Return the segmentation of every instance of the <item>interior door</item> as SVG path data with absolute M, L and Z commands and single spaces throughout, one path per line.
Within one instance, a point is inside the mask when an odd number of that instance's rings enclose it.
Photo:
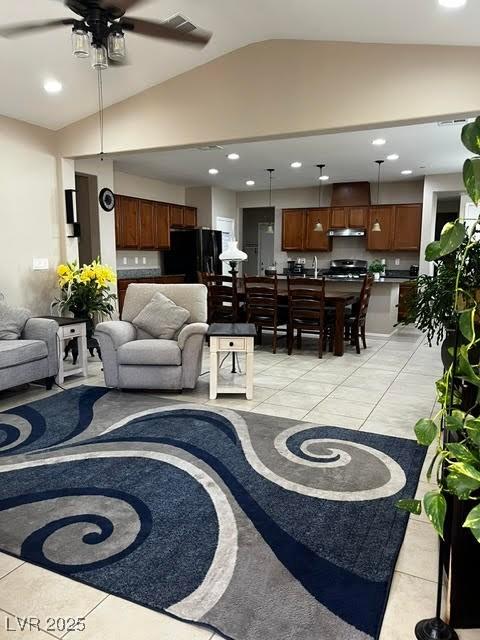
M 234 219 L 225 217 L 217 216 L 216 221 L 216 227 L 222 234 L 222 251 L 225 251 L 228 247 L 230 242 L 235 239 L 235 223 Z M 229 275 L 231 269 L 229 264 L 224 262 L 222 270 L 223 275 Z
M 258 223 L 258 275 L 265 275 L 265 269 L 274 264 L 274 233 L 268 233 L 268 229 L 272 226 L 268 223 Z

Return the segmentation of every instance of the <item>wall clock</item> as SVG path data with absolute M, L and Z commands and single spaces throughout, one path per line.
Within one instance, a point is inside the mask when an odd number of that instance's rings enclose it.
M 104 211 L 110 212 L 114 209 L 115 205 L 115 196 L 111 189 L 107 188 L 103 188 L 100 192 L 99 197 L 99 202 L 101 206 Z

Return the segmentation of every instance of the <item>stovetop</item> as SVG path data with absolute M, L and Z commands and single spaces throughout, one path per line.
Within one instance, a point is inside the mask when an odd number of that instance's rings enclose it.
M 340 260 L 332 260 L 330 263 L 330 268 L 324 271 L 323 275 L 329 278 L 334 279 L 351 280 L 363 278 L 367 273 L 367 261 L 348 259 L 342 259 Z
M 360 279 L 366 276 L 366 272 L 344 273 L 332 272 L 328 270 L 322 274 L 327 277 L 332 279 L 347 280 L 351 280 Z

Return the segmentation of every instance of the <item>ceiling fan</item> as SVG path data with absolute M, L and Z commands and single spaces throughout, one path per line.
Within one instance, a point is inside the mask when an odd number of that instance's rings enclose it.
M 79 58 L 90 57 L 90 47 L 92 51 L 92 67 L 97 70 L 108 69 L 109 61 L 115 64 L 126 64 L 125 31 L 160 39 L 172 40 L 180 43 L 204 46 L 209 42 L 212 33 L 197 29 L 193 32 L 164 23 L 126 16 L 126 12 L 147 0 L 60 0 L 80 18 L 65 18 L 13 25 L 0 29 L 0 36 L 11 37 L 26 35 L 53 28 L 65 26 L 72 26 L 72 47 L 73 55 Z

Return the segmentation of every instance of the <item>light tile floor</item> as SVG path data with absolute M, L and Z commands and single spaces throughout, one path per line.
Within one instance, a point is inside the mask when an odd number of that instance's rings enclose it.
M 213 401 L 208 400 L 208 374 L 201 376 L 197 389 L 181 394 L 167 394 L 162 397 L 278 416 L 413 439 L 413 426 L 417 419 L 432 414 L 435 406 L 434 381 L 442 374 L 438 347 L 429 348 L 419 333 L 412 329 L 403 329 L 389 340 L 369 337 L 367 350 L 358 355 L 349 347 L 343 359 L 327 354 L 320 361 L 316 356 L 316 341 L 305 338 L 302 352 L 288 356 L 283 347 L 274 356 L 267 345 L 255 351 L 255 400 L 247 401 L 241 396 L 223 396 Z M 154 640 L 221 640 L 221 636 L 199 627 L 183 623 L 2 554 L 0 554 L 0 640 L 47 640 L 51 637 L 86 640 Z M 414 623 L 434 614 L 436 586 L 436 538 L 425 516 L 411 517 L 395 573 L 380 640 L 414 640 Z M 57 393 L 58 389 L 48 393 L 39 387 L 30 386 L 24 389 L 0 393 L 0 411 Z M 66 632 L 54 626 L 48 631 L 46 618 L 78 617 L 85 617 L 86 630 Z M 65 384 L 66 389 L 81 384 L 103 385 L 100 363 L 91 361 L 89 379 L 68 379 Z M 40 618 L 41 631 L 20 631 L 18 620 L 31 616 Z M 460 630 L 460 640 L 480 640 L 480 630 Z M 226 383 L 235 381 L 227 359 L 221 373 Z M 207 349 L 204 358 L 204 372 L 208 371 L 209 361 Z M 422 479 L 418 494 L 429 487 Z

